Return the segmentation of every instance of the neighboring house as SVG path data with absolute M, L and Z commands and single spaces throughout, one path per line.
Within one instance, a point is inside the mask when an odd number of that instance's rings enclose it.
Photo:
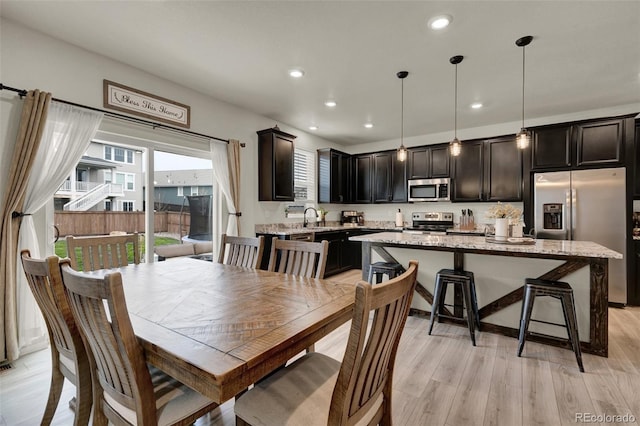
M 213 195 L 213 175 L 211 169 L 191 169 L 189 170 L 155 171 L 154 175 L 154 208 L 158 211 L 180 211 L 183 205 L 188 211 L 188 203 L 185 197 L 195 195 Z
M 144 178 L 142 152 L 132 149 L 95 142 L 91 143 L 85 154 L 78 163 L 74 171 L 54 195 L 55 210 L 84 211 L 131 211 L 144 210 L 143 197 L 143 186 Z

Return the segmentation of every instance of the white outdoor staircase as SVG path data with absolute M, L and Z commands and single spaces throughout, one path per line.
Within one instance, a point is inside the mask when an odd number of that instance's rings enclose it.
M 123 184 L 104 183 L 93 188 L 80 197 L 70 201 L 63 206 L 64 211 L 86 211 L 100 202 L 109 197 L 122 196 L 124 195 L 123 190 Z

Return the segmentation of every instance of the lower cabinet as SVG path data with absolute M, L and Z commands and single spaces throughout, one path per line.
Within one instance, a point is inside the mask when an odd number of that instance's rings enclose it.
M 633 273 L 635 273 L 635 279 L 633 287 L 628 292 L 629 297 L 628 304 L 639 306 L 640 304 L 640 240 L 634 240 L 634 257 L 635 267 Z
M 268 266 L 272 242 L 272 238 L 276 237 L 280 239 L 295 239 L 305 241 L 312 241 L 307 237 L 312 236 L 314 242 L 319 242 L 325 240 L 329 242 L 327 260 L 325 270 L 325 278 L 333 275 L 353 269 L 362 269 L 362 242 L 350 241 L 349 238 L 355 236 L 381 232 L 381 229 L 370 229 L 355 228 L 351 229 L 339 230 L 315 231 L 314 233 L 282 234 L 275 234 L 257 233 L 256 236 L 265 236 L 265 246 L 261 265 L 260 269 L 267 270 Z M 384 232 L 390 232 L 388 229 Z
M 321 232 L 316 232 L 315 237 L 315 241 L 327 240 L 329 244 L 327 260 L 325 272 L 325 277 L 333 275 L 353 269 L 362 269 L 362 243 L 348 240 L 350 237 L 370 233 L 382 232 L 379 230 L 355 229 L 344 230 Z

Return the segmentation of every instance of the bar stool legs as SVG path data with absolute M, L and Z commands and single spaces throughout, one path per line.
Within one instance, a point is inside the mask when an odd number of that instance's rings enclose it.
M 400 275 L 405 272 L 405 270 L 400 263 L 386 262 L 376 262 L 371 264 L 369 268 L 368 280 L 367 280 L 370 284 L 374 284 L 373 280 L 375 276 L 375 284 L 381 283 L 384 274 L 388 275 L 390 279 L 394 278 Z
M 579 339 L 573 290 L 568 283 L 558 281 L 544 280 L 527 278 L 525 281 L 525 291 L 521 314 L 518 348 L 517 356 L 521 356 L 525 343 L 530 321 L 540 322 L 565 327 L 568 334 L 568 342 L 574 352 L 580 371 L 584 372 Z M 533 309 L 534 301 L 536 296 L 549 296 L 560 300 L 563 312 L 565 324 L 557 324 L 539 320 L 531 319 L 531 314 Z
M 448 318 L 455 318 L 441 314 L 441 308 L 444 304 L 446 292 L 446 286 L 449 284 L 459 285 L 462 289 L 464 306 L 467 312 L 467 323 L 471 339 L 473 346 L 476 346 L 475 335 L 476 326 L 480 330 L 480 325 L 474 279 L 472 272 L 447 269 L 442 269 L 437 273 L 432 308 L 429 325 L 428 334 L 431 335 L 435 319 L 443 317 Z

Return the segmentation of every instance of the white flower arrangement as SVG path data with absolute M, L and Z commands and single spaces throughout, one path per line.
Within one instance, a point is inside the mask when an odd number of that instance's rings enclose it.
M 513 206 L 510 204 L 503 204 L 499 201 L 497 204 L 489 208 L 486 213 L 486 218 L 509 218 L 511 223 L 516 223 L 520 221 L 522 214 L 522 210 Z

